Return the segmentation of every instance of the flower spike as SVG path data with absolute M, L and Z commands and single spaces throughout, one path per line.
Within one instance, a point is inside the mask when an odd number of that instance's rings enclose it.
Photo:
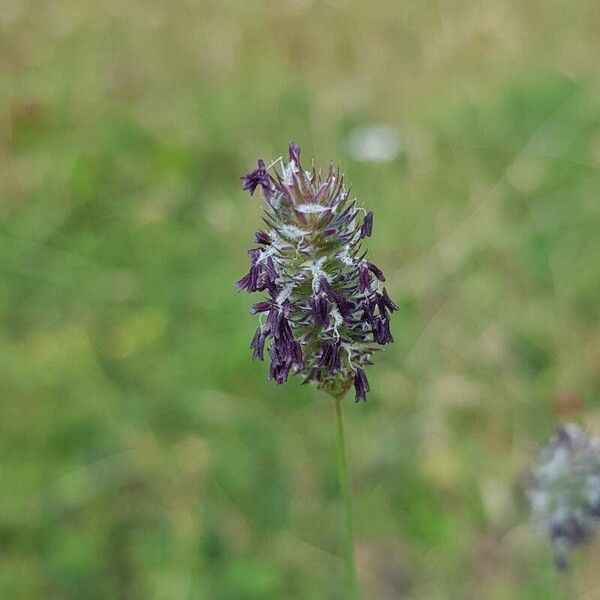
M 589 543 L 600 522 L 600 439 L 588 436 L 581 428 L 573 424 L 558 426 L 556 433 L 547 446 L 543 448 L 537 462 L 531 471 L 531 481 L 528 492 L 533 518 L 543 536 L 547 538 L 554 550 L 557 567 L 562 570 L 568 569 L 567 553 L 571 548 Z
M 252 306 L 251 314 L 264 314 L 250 346 L 253 357 L 262 360 L 266 343 L 271 363 L 268 376 L 279 384 L 286 382 L 290 373 L 296 374 L 334 396 L 340 396 L 354 385 L 357 401 L 365 400 L 370 385 L 363 367 L 372 363 L 373 344 L 384 345 L 393 342 L 389 320 L 390 313 L 399 309 L 378 282 L 385 282 L 385 276 L 379 268 L 364 258 L 366 253 L 360 249 L 362 242 L 373 234 L 373 213 L 356 207 L 356 202 L 350 199 L 339 171 L 330 166 L 323 177 L 320 170 L 304 171 L 300 161 L 300 147 L 292 142 L 289 147 L 289 162 L 270 175 L 264 161 L 258 160 L 258 168 L 243 177 L 242 187 L 252 195 L 260 187 L 264 200 L 266 231 L 257 230 L 254 241 L 258 246 L 250 250 L 250 271 L 235 284 L 238 290 L 268 292 L 268 297 Z

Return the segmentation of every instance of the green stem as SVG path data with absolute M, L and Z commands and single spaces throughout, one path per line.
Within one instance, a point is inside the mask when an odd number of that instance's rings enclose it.
M 356 567 L 351 495 L 348 469 L 342 407 L 342 395 L 333 396 L 336 416 L 335 420 L 336 432 L 337 466 L 341 500 L 341 516 L 340 520 L 344 566 L 348 598 L 352 600 L 360 598 Z
M 572 571 L 558 573 L 559 584 L 559 588 L 561 591 L 561 596 L 566 600 L 571 600 L 579 597 L 573 576 Z

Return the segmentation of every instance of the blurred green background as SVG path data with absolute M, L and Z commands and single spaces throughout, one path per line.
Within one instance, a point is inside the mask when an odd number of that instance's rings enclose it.
M 368 372 L 373 390 L 367 404 L 346 406 L 361 581 L 366 599 L 600 598 L 600 544 L 576 557 L 571 593 L 554 571 L 551 554 L 530 525 L 522 486 L 527 467 L 558 421 L 572 419 L 599 433 L 600 367 L 600 13 L 597 0 L 347 1 L 3 0 L 0 17 L 0 599 L 341 599 L 332 403 L 295 380 L 280 388 L 266 380 L 267 364 L 251 362 L 248 344 L 257 323 L 247 313 L 252 297 L 234 292 L 233 282 L 247 271 L 247 249 L 260 222 L 260 201 L 241 192 L 239 175 L 285 152 L 290 138 L 301 144 L 305 161 L 339 161 L 358 200 L 376 213 L 370 254 L 389 276 L 388 287 L 401 308 L 392 323 L 396 341 Z M 359 162 L 348 152 L 348 138 L 357 127 L 385 124 L 398 132 L 402 150 L 392 162 Z

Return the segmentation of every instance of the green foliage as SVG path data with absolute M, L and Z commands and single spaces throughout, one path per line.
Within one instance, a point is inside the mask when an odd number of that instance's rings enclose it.
M 600 314 L 598 195 L 600 184 L 599 44 L 596 2 L 397 3 L 390 0 L 335 2 L 157 2 L 49 3 L 43 11 L 33 2 L 10 0 L 0 16 L 0 273 L 0 597 L 24 599 L 167 598 L 246 599 L 341 598 L 332 406 L 328 396 L 293 382 L 280 389 L 265 379 L 266 364 L 251 362 L 248 346 L 255 325 L 246 312 L 252 300 L 232 288 L 248 264 L 245 250 L 259 224 L 256 202 L 241 193 L 238 176 L 252 168 L 257 155 L 269 159 L 292 139 L 302 144 L 304 160 L 340 162 L 356 196 L 376 214 L 370 250 L 388 277 L 387 288 L 401 307 L 391 327 L 397 342 L 380 355 L 369 374 L 372 390 L 367 405 L 345 407 L 364 598 L 551 598 L 560 593 L 550 556 L 529 527 L 518 483 L 538 447 L 563 417 L 598 429 Z M 344 142 L 354 126 L 381 122 L 398 128 L 404 153 L 394 163 L 375 164 L 352 162 Z M 598 588 L 597 549 L 574 566 L 581 593 Z

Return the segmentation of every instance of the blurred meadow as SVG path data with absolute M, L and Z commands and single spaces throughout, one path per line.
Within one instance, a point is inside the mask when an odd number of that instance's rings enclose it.
M 600 12 L 597 0 L 348 1 L 166 0 L 2 0 L 0 18 L 0 599 L 202 599 L 215 600 L 342 599 L 337 525 L 338 510 L 331 400 L 293 379 L 282 388 L 266 380 L 267 364 L 251 362 L 248 345 L 257 321 L 247 313 L 253 298 L 235 292 L 232 283 L 247 271 L 247 250 L 260 223 L 260 201 L 241 192 L 239 175 L 285 152 L 289 139 L 301 144 L 305 163 L 339 161 L 358 200 L 376 213 L 370 253 L 388 275 L 388 288 L 401 308 L 391 323 L 396 340 L 369 370 L 372 392 L 365 405 L 345 404 L 361 579 L 365 599 L 600 599 L 600 543 L 576 556 L 570 577 L 556 575 L 551 553 L 530 524 L 522 487 L 529 464 L 559 421 L 573 420 L 600 434 Z M 373 125 L 398 132 L 393 160 L 365 162 L 349 150 L 358 129 Z

